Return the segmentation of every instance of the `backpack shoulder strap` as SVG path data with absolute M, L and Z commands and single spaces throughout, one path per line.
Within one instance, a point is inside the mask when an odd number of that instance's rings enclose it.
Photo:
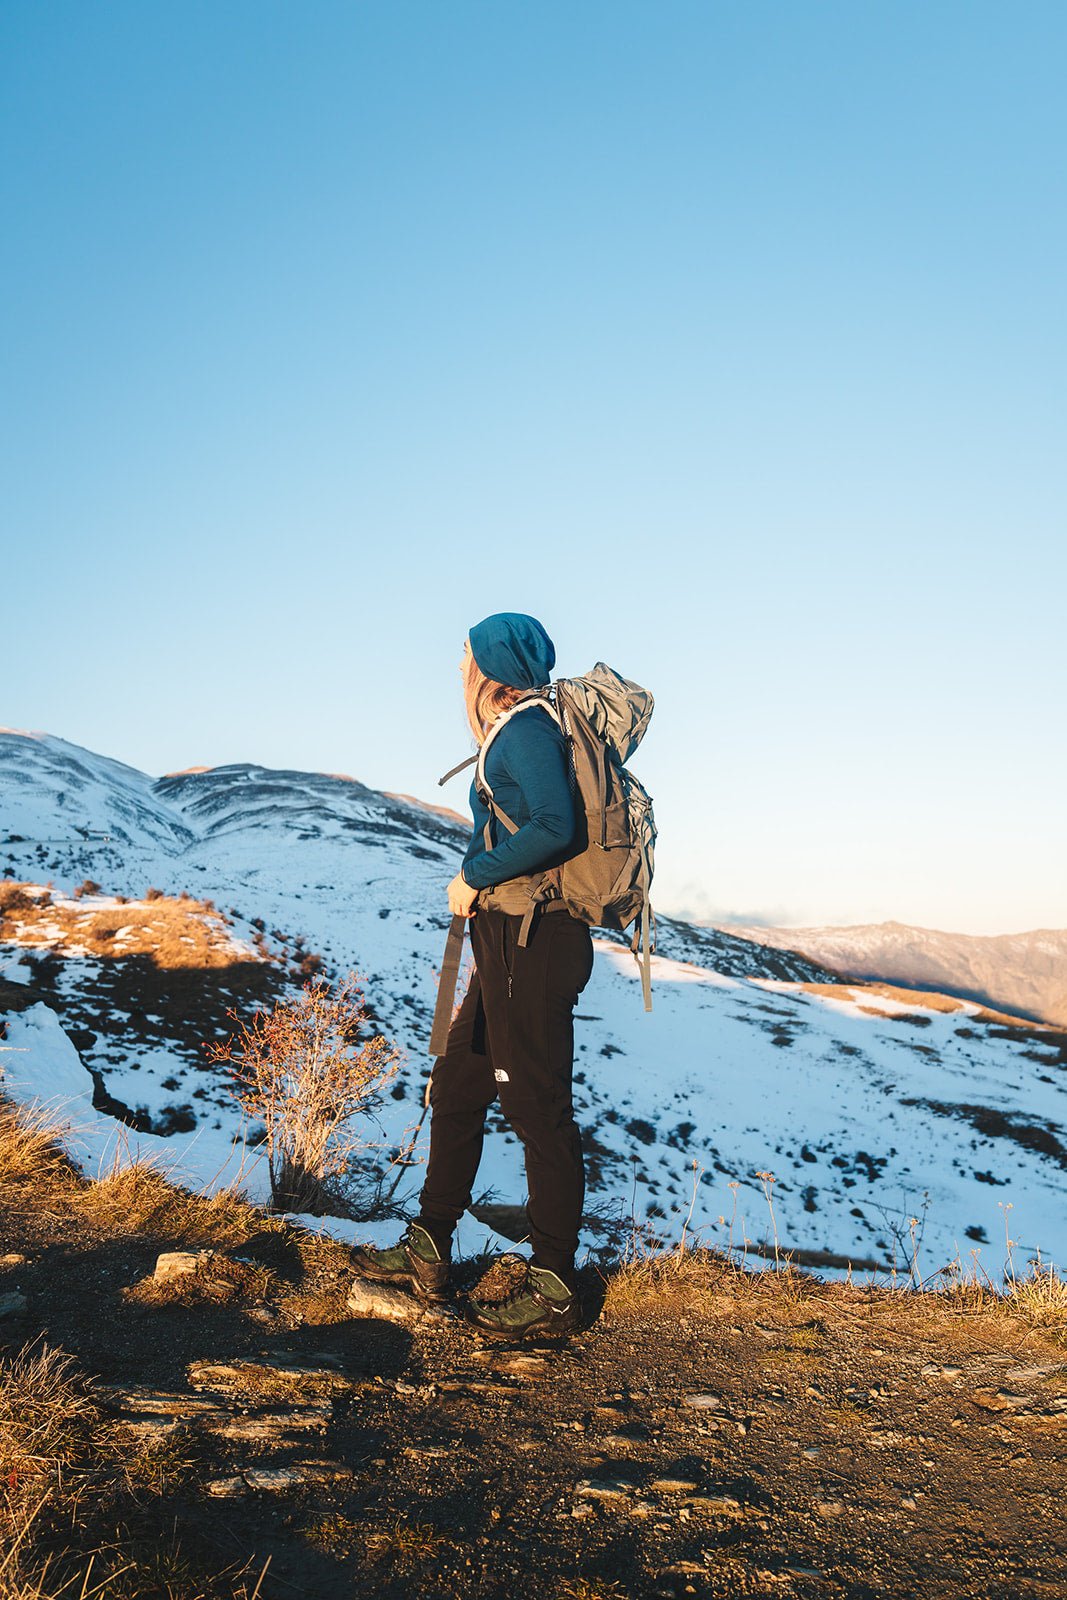
M 528 697 L 519 702 L 494 723 L 485 742 L 487 744 L 499 729 L 500 725 L 516 711 L 532 705 L 542 704 L 559 722 L 559 717 L 545 690 L 540 689 L 528 692 Z M 468 767 L 479 762 L 481 751 L 450 768 L 438 781 L 438 786 L 442 786 Z
M 485 765 L 487 753 L 493 741 L 509 720 L 524 710 L 540 707 L 547 711 L 559 726 L 560 719 L 555 707 L 545 695 L 539 694 L 519 701 L 493 723 L 476 757 L 477 767 L 474 781 L 479 793 L 485 800 L 492 814 L 497 816 L 513 835 L 519 828 L 496 803 L 492 789 L 485 776 Z M 486 848 L 492 848 L 487 839 Z M 488 835 L 488 822 L 485 829 Z

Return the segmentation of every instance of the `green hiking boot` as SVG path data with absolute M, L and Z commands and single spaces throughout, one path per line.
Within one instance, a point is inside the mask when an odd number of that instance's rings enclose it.
M 523 1279 L 500 1298 L 489 1301 L 470 1300 L 469 1308 L 470 1319 L 484 1331 L 502 1337 L 521 1338 L 531 1334 L 556 1335 L 574 1331 L 579 1325 L 580 1307 L 578 1297 L 553 1271 L 529 1263 Z
M 417 1223 L 410 1223 L 395 1245 L 381 1249 L 371 1246 L 357 1246 L 350 1253 L 352 1269 L 360 1276 L 377 1281 L 410 1287 L 419 1298 L 434 1301 L 445 1300 L 449 1293 L 450 1261 L 442 1256 L 430 1234 Z

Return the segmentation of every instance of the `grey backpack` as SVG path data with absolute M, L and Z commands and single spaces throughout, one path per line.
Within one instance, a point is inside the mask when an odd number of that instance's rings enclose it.
M 645 1010 L 651 1010 L 651 954 L 654 948 L 654 921 L 649 900 L 656 834 L 651 797 L 626 765 L 646 731 L 655 704 L 651 694 L 599 661 L 589 673 L 529 692 L 493 724 L 477 756 L 451 770 L 441 782 L 477 761 L 476 788 L 492 813 L 513 834 L 518 825 L 499 808 L 485 776 L 485 758 L 494 738 L 511 717 L 538 709 L 553 716 L 567 740 L 571 781 L 576 795 L 579 837 L 565 861 L 480 892 L 479 905 L 523 916 L 518 942 L 525 945 L 535 912 L 564 909 L 594 927 L 625 931 L 633 923 L 631 948 L 640 965 Z M 430 1053 L 443 1054 L 455 985 L 451 968 L 458 970 L 464 918 L 454 918 L 443 968 Z

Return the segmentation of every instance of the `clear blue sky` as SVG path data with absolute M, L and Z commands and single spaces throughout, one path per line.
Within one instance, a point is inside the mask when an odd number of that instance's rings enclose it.
M 795 921 L 905 920 L 981 933 L 1066 924 L 1064 708 L 1067 12 L 1055 3 L 515 3 L 420 0 L 7 1 L 0 10 L 3 610 L 3 723 L 53 732 L 152 771 L 239 760 L 334 771 L 463 807 L 462 779 L 442 794 L 435 777 L 468 751 L 455 667 L 468 625 L 498 608 L 538 613 L 555 637 L 563 673 L 604 658 L 657 693 L 658 708 L 637 766 L 658 803 L 660 907 Z

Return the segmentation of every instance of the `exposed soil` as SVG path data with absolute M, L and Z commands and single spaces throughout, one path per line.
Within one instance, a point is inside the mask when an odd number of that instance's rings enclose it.
M 119 1439 L 130 1426 L 109 1386 L 142 1386 L 151 1412 L 152 1396 L 215 1396 L 225 1421 L 159 1436 L 160 1449 L 183 1445 L 169 1503 L 134 1497 L 124 1522 L 180 1541 L 190 1595 L 233 1593 L 212 1576 L 235 1562 L 256 1573 L 271 1558 L 260 1595 L 424 1597 L 791 1596 L 819 1597 L 938 1596 L 993 1600 L 1064 1596 L 1067 1376 L 1063 1343 L 1004 1312 L 979 1316 L 940 1298 L 826 1285 L 798 1275 L 746 1277 L 727 1267 L 657 1290 L 638 1281 L 610 1289 L 591 1271 L 583 1284 L 589 1326 L 556 1346 L 500 1347 L 457 1320 L 401 1324 L 346 1315 L 346 1251 L 293 1230 L 265 1227 L 228 1252 L 246 1263 L 244 1277 L 220 1258 L 171 1291 L 144 1294 L 158 1253 L 182 1242 L 99 1226 L 21 1182 L 0 1195 L 0 1252 L 22 1252 L 27 1262 L 0 1268 L 0 1292 L 23 1290 L 29 1309 L 0 1320 L 0 1355 L 40 1335 L 76 1357 Z M 105 1515 L 83 1496 L 79 1537 L 88 1550 L 106 1538 Z M 303 1484 L 268 1476 L 286 1466 L 306 1469 Z M 485 1265 L 477 1262 L 461 1275 L 469 1288 Z

